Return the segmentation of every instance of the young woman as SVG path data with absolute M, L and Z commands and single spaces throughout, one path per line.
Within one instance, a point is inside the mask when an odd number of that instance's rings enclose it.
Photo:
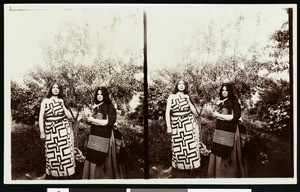
M 198 168 L 200 165 L 200 157 L 199 132 L 198 127 L 195 121 L 195 116 L 198 114 L 196 109 L 192 103 L 189 96 L 189 91 L 188 82 L 181 79 L 179 79 L 176 83 L 172 94 L 168 97 L 165 116 L 167 128 L 167 133 L 171 134 L 172 158 L 172 166 L 167 170 L 165 170 L 165 173 L 171 172 L 172 168 L 176 168 L 182 170 L 189 170 Z
M 124 167 L 119 163 L 117 155 L 120 149 L 119 145 L 121 141 L 121 136 L 116 134 L 114 130 L 114 124 L 116 121 L 116 110 L 109 98 L 109 93 L 106 87 L 100 87 L 96 89 L 94 99 L 95 105 L 93 106 L 92 115 L 88 116 L 87 120 L 91 125 L 90 134 L 87 146 L 87 152 L 86 159 L 84 165 L 83 175 L 82 179 L 107 179 L 124 178 L 125 176 Z
M 238 121 L 241 116 L 241 107 L 239 102 L 236 98 L 234 94 L 233 87 L 230 83 L 226 83 L 221 86 L 219 94 L 220 99 L 217 103 L 217 110 L 212 114 L 216 119 L 216 127 L 214 132 L 212 152 L 210 156 L 208 171 L 208 178 L 230 178 L 247 177 L 247 171 L 244 158 L 241 151 L 241 137 L 245 137 L 245 131 L 238 128 Z
M 46 168 L 46 179 L 61 179 L 69 177 L 75 173 L 74 143 L 74 139 L 73 132 L 70 125 L 68 118 L 72 117 L 70 112 L 65 106 L 63 98 L 63 93 L 62 88 L 59 84 L 55 83 L 51 85 L 51 86 L 46 97 L 41 104 L 39 118 L 40 138 L 45 140 L 45 146 Z

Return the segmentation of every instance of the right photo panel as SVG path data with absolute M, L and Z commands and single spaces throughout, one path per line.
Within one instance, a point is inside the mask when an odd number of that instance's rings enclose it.
M 149 174 L 150 179 L 161 179 L 158 181 L 173 179 L 187 179 L 206 178 L 210 179 L 227 178 L 267 178 L 258 182 L 272 182 L 272 178 L 293 178 L 295 174 L 294 146 L 295 136 L 293 113 L 294 104 L 293 95 L 293 58 L 293 27 L 295 8 L 287 5 L 213 5 L 170 5 L 147 7 L 147 50 L 148 136 Z M 186 180 L 177 180 L 176 184 L 183 184 Z M 222 180 L 225 184 L 228 180 Z M 235 182 L 239 180 L 229 180 Z

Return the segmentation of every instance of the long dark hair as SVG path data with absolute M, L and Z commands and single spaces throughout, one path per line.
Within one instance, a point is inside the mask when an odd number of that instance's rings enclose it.
M 58 96 L 57 94 L 58 98 L 63 98 L 63 89 L 62 85 L 59 84 L 55 82 L 56 83 L 53 83 L 51 84 L 47 94 L 46 97 L 47 98 L 51 98 L 49 97 L 53 96 L 52 89 L 54 85 L 58 85 L 59 91 Z
M 222 94 L 223 88 L 224 87 L 228 88 L 227 89 L 228 95 L 228 99 L 232 100 L 236 99 L 236 97 L 234 93 L 234 89 L 232 84 L 230 83 L 226 83 L 222 84 L 222 85 L 219 92 L 219 96 L 221 100 L 225 99 L 225 96 L 224 98 Z
M 189 95 L 190 100 L 192 105 L 195 106 L 196 106 L 194 101 L 193 100 L 190 96 L 189 93 L 190 95 L 190 87 L 188 81 L 181 78 L 182 79 L 179 79 L 177 80 L 173 89 L 172 93 L 175 94 L 179 91 L 178 89 L 178 85 L 180 81 L 183 81 L 185 86 L 185 88 L 183 92 L 184 94 Z
M 185 88 L 183 92 L 185 94 L 189 95 L 190 92 L 189 85 L 188 81 L 187 81 L 183 79 L 178 79 L 176 82 L 174 87 L 172 93 L 175 94 L 179 91 L 178 89 L 178 85 L 180 81 L 183 81 L 185 86 Z
M 94 96 L 94 100 L 95 104 L 99 104 L 100 102 L 100 100 L 99 102 L 97 98 L 98 94 L 98 91 L 101 90 L 103 98 L 103 103 L 106 104 L 111 104 L 111 101 L 109 97 L 109 92 L 107 88 L 105 87 L 98 87 L 95 92 Z

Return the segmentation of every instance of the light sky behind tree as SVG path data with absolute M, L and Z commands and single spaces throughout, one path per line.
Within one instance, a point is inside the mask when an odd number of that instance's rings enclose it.
M 40 43 L 46 39 L 51 38 L 61 24 L 66 21 L 70 20 L 78 23 L 86 21 L 96 30 L 101 31 L 101 27 L 108 25 L 114 15 L 119 12 L 124 15 L 133 13 L 138 15 L 138 26 L 140 30 L 133 29 L 123 21 L 122 25 L 119 29 L 121 32 L 114 37 L 110 36 L 108 32 L 105 32 L 107 43 L 112 39 L 120 44 L 116 44 L 111 51 L 114 56 L 119 55 L 118 50 L 122 50 L 119 45 L 124 45 L 128 44 L 137 46 L 132 48 L 140 51 L 143 44 L 141 40 L 143 35 L 143 29 L 142 16 L 144 10 L 147 15 L 147 23 L 148 69 L 149 73 L 158 68 L 169 66 L 176 65 L 176 56 L 179 50 L 186 42 L 190 35 L 194 33 L 198 29 L 205 29 L 208 24 L 213 22 L 220 27 L 235 21 L 237 17 L 241 15 L 245 17 L 246 21 L 241 32 L 242 37 L 249 42 L 257 42 L 259 46 L 265 46 L 271 33 L 280 28 L 282 24 L 286 21 L 288 16 L 284 8 L 290 7 L 286 5 L 183 5 L 96 5 L 91 6 L 82 4 L 84 5 L 66 5 L 62 6 L 54 5 L 5 5 L 5 70 L 8 76 L 17 79 L 21 79 L 28 70 L 36 65 L 44 65 L 44 61 Z M 127 35 L 131 33 L 135 33 L 135 38 Z
M 5 8 L 5 67 L 8 77 L 18 80 L 22 79 L 26 72 L 37 65 L 45 65 L 41 43 L 49 41 L 51 43 L 55 33 L 57 33 L 62 25 L 66 22 L 70 22 L 81 25 L 85 23 L 88 23 L 92 31 L 93 38 L 96 39 L 97 32 L 105 48 L 101 54 L 105 57 L 111 57 L 115 59 L 122 57 L 122 61 L 128 61 L 130 54 L 127 58 L 124 52 L 128 46 L 131 50 L 131 54 L 142 55 L 143 43 L 143 25 L 142 21 L 143 13 L 141 9 L 137 9 L 133 6 L 129 7 L 111 6 L 63 5 L 58 5 L 54 6 L 50 5 L 7 5 Z M 117 31 L 113 32 L 110 29 L 113 19 L 118 16 L 122 19 L 118 23 Z M 83 64 L 90 64 L 89 57 L 86 58 Z M 96 50 L 92 48 L 92 54 L 99 54 Z
M 147 11 L 148 15 L 148 47 L 149 58 L 148 67 L 150 72 L 157 69 L 167 66 L 177 67 L 176 58 L 179 51 L 186 42 L 195 31 L 199 30 L 199 38 L 201 38 L 201 30 L 205 31 L 209 24 L 214 23 L 217 30 L 223 27 L 226 31 L 226 25 L 235 22 L 239 16 L 243 16 L 245 19 L 240 34 L 241 38 L 246 42 L 244 45 L 239 45 L 239 52 L 246 52 L 247 45 L 254 42 L 260 47 L 266 46 L 268 44 L 270 35 L 281 28 L 282 24 L 288 20 L 288 15 L 285 9 L 289 6 L 269 5 L 193 5 L 179 6 L 167 6 L 151 8 Z M 228 55 L 233 54 L 233 50 L 227 50 Z M 233 39 L 237 38 L 234 33 L 231 38 Z M 211 38 L 219 38 L 219 36 L 214 36 Z M 217 58 L 215 54 L 212 59 Z

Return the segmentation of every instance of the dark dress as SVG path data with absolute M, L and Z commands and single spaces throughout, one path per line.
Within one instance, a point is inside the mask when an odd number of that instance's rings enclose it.
M 245 133 L 244 130 L 240 129 L 239 130 L 238 121 L 241 116 L 241 108 L 238 100 L 234 99 L 235 100 L 227 100 L 221 103 L 218 107 L 218 112 L 222 114 L 233 114 L 233 119 L 230 121 L 225 121 L 218 119 L 216 123 L 216 128 L 214 132 L 212 152 L 210 156 L 208 171 L 208 178 L 232 178 L 247 177 L 248 175 L 246 163 L 245 159 L 242 153 L 242 141 L 241 137 L 245 137 Z
M 45 104 L 44 122 L 45 136 L 45 146 L 46 168 L 46 175 L 54 177 L 65 177 L 73 175 L 75 172 L 74 144 L 74 139 L 72 130 L 69 122 L 65 115 L 63 108 L 62 103 L 54 100 L 55 99 L 49 99 Z
M 118 161 L 118 156 L 122 140 L 120 135 L 116 134 L 113 128 L 116 121 L 116 110 L 112 104 L 103 104 L 98 107 L 94 108 L 92 116 L 97 119 L 108 119 L 108 124 L 104 126 L 91 124 L 89 140 L 88 139 L 86 159 L 84 166 L 83 175 L 83 179 L 105 179 L 123 178 L 125 173 L 123 167 L 122 168 Z

